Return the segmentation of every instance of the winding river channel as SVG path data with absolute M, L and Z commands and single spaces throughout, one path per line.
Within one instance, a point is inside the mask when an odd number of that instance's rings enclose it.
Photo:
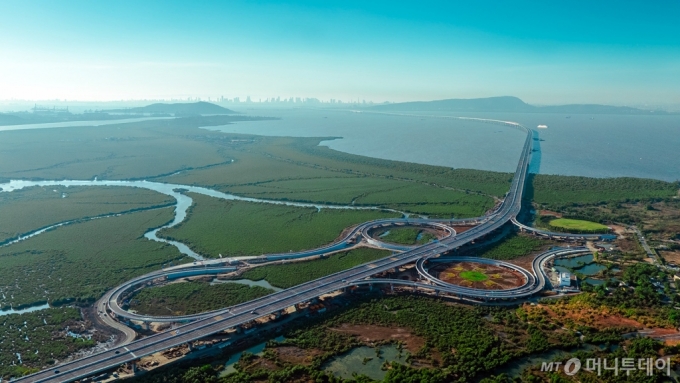
M 190 192 L 227 200 L 235 200 L 249 202 L 291 206 L 321 209 L 385 210 L 397 211 L 375 207 L 343 205 L 329 205 L 261 199 L 237 196 L 202 187 L 144 181 L 93 180 L 32 181 L 22 180 L 12 180 L 7 183 L 0 184 L 0 192 L 10 192 L 30 187 L 69 186 L 111 186 L 134 187 L 148 189 L 173 197 L 176 201 L 174 218 L 170 223 L 146 232 L 144 236 L 151 240 L 166 243 L 176 247 L 181 253 L 197 260 L 205 260 L 202 256 L 193 251 L 186 245 L 180 242 L 164 239 L 157 236 L 158 232 L 163 229 L 172 227 L 177 225 L 186 219 L 188 209 L 193 203 L 193 199 L 184 193 Z M 42 233 L 46 231 L 76 221 L 68 221 L 55 224 L 23 235 L 4 245 L 9 245 Z M 95 219 L 118 215 L 113 214 L 91 218 Z

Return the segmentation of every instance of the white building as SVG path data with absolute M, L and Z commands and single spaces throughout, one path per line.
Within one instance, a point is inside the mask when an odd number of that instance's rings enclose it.
M 571 283 L 571 274 L 568 272 L 560 272 L 559 277 L 559 287 L 570 287 Z

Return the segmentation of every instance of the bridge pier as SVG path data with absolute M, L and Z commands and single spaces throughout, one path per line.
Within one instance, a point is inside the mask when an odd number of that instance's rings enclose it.
M 398 259 L 393 264 L 376 262 L 380 269 L 406 263 L 407 258 L 412 261 L 426 254 L 432 256 L 444 251 L 450 246 L 470 243 L 473 244 L 492 233 L 506 223 L 509 219 L 514 218 L 521 208 L 521 195 L 523 190 L 532 147 L 532 131 L 516 123 L 493 121 L 502 125 L 508 125 L 526 131 L 527 136 L 517 169 L 513 177 L 510 190 L 506 195 L 504 202 L 494 210 L 496 215 L 483 220 L 483 225 L 458 238 L 435 245 L 430 245 L 421 253 L 407 251 L 402 259 Z M 70 365 L 67 373 L 62 366 L 49 368 L 25 379 L 36 381 L 54 381 L 61 380 L 65 376 L 86 376 L 93 371 L 98 371 L 109 363 L 109 356 L 98 354 L 82 358 L 77 365 Z M 214 315 L 207 318 L 218 320 L 217 328 L 221 329 L 227 327 L 236 326 L 251 317 L 247 312 L 235 313 L 233 318 L 224 318 Z M 176 344 L 176 338 L 172 338 L 178 333 L 165 332 L 158 334 L 157 339 L 153 345 L 147 345 L 149 351 L 156 351 Z M 188 325 L 187 329 L 182 331 L 185 341 L 202 337 L 202 333 L 197 331 L 188 336 L 188 331 L 198 330 L 203 324 L 199 321 L 197 325 Z M 339 276 L 328 276 L 321 282 L 333 284 L 319 284 L 320 292 L 327 292 L 323 287 L 332 286 L 337 289 Z M 248 333 L 255 331 L 255 327 L 248 328 L 256 323 L 251 321 L 236 329 Z M 279 295 L 287 297 L 307 291 L 293 288 Z M 275 310 L 285 304 L 289 304 L 284 300 L 280 300 L 276 303 L 271 303 Z M 364 273 L 364 269 L 358 269 L 348 272 L 351 277 Z M 473 299 L 475 294 L 458 294 L 461 298 L 469 296 Z M 138 367 L 132 362 L 131 366 L 134 372 Z M 422 291 L 426 292 L 431 289 L 424 285 Z M 484 119 L 465 118 L 470 120 L 489 121 Z M 418 292 L 418 287 L 413 285 L 413 291 Z M 56 368 L 62 369 L 61 375 L 55 376 L 60 373 Z M 352 293 L 353 287 L 347 285 Z M 390 282 L 390 288 L 394 291 L 393 286 Z M 489 300 L 488 296 L 484 300 Z

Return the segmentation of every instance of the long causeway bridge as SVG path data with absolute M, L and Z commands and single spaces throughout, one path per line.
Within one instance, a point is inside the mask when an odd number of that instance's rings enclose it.
M 206 265 L 194 265 L 159 271 L 134 279 L 106 294 L 101 302 L 118 316 L 150 321 L 191 321 L 176 328 L 137 340 L 130 341 L 102 352 L 67 363 L 55 366 L 17 380 L 17 382 L 69 382 L 87 377 L 149 355 L 248 323 L 260 317 L 281 311 L 293 305 L 310 301 L 323 295 L 357 285 L 384 283 L 407 285 L 445 292 L 469 299 L 516 299 L 537 293 L 545 287 L 545 276 L 540 272 L 542 263 L 554 256 L 584 252 L 584 248 L 555 249 L 540 255 L 534 262 L 534 274 L 524 271 L 525 284 L 515 289 L 493 291 L 479 290 L 446 284 L 428 275 L 422 264 L 427 260 L 432 261 L 493 232 L 509 222 L 515 223 L 519 213 L 532 149 L 532 130 L 514 122 L 487 120 L 495 123 L 518 129 L 527 134 L 509 191 L 500 206 L 488 216 L 458 221 L 477 225 L 461 233 L 449 232 L 445 238 L 417 247 L 398 249 L 402 251 L 382 259 L 333 274 L 232 307 L 182 318 L 172 317 L 164 318 L 139 316 L 135 317 L 117 305 L 124 291 L 156 278 L 167 277 L 173 273 L 190 273 L 194 270 L 207 270 Z M 381 224 L 408 223 L 427 225 L 441 224 L 442 220 L 410 220 L 401 219 L 369 222 L 358 226 L 349 232 L 345 238 L 334 244 L 306 252 L 265 256 L 267 261 L 323 254 L 341 250 L 349 246 L 370 228 Z M 431 284 L 409 281 L 371 278 L 377 274 L 414 262 L 421 273 Z M 215 272 L 228 271 L 228 266 L 221 265 L 217 259 L 212 265 Z

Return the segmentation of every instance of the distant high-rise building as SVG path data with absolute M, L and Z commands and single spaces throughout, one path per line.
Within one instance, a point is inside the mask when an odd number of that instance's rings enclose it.
M 51 108 L 38 106 L 36 103 L 32 109 L 32 110 L 34 114 L 70 114 L 68 107 L 63 108 L 59 108 L 53 107 Z

